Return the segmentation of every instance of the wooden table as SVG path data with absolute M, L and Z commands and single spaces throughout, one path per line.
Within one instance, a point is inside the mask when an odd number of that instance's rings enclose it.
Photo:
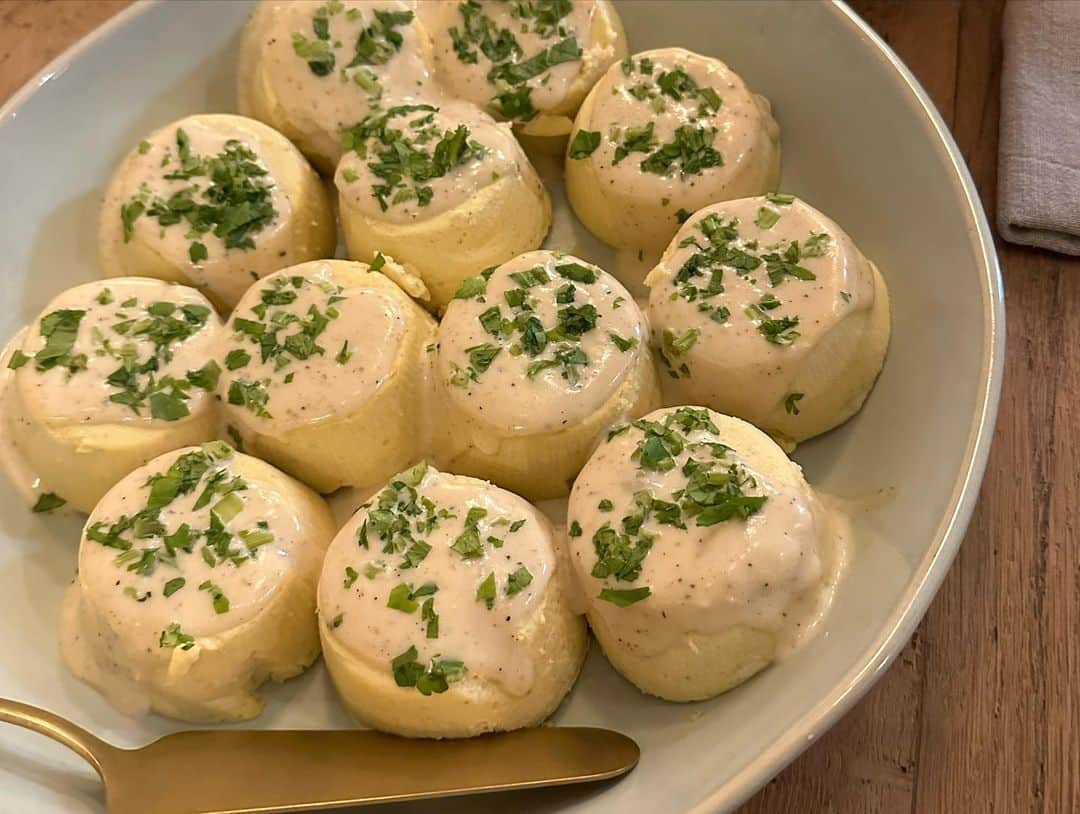
M 1080 260 L 999 244 L 1008 300 L 1008 359 L 996 436 L 979 505 L 959 557 L 917 634 L 885 677 L 847 717 L 748 804 L 746 812 L 950 812 L 1080 812 L 1080 416 Z M 941 111 L 968 162 L 988 212 L 995 211 L 1001 0 L 856 0 L 855 5 L 914 71 Z M 124 6 L 127 0 L 0 0 L 0 101 L 6 98 L 56 54 Z

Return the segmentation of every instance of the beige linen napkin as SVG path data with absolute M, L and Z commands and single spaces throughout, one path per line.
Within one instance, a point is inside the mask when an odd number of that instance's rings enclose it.
M 999 142 L 998 225 L 1001 235 L 1010 242 L 1041 247 L 1063 253 L 1080 255 L 1080 0 L 1009 0 L 1004 11 L 1003 32 L 1004 57 L 1001 84 L 1001 112 Z

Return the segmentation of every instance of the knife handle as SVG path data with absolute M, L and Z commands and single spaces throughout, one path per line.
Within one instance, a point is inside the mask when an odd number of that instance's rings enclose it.
M 62 744 L 73 751 L 89 763 L 104 780 L 106 770 L 118 750 L 80 727 L 48 711 L 13 700 L 0 698 L 0 722 L 10 723 L 36 732 Z

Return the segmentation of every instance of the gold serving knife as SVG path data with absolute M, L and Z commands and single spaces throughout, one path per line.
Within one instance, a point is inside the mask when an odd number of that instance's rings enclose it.
M 140 749 L 119 749 L 55 714 L 15 701 L 0 699 L 0 720 L 42 733 L 76 752 L 94 767 L 104 782 L 109 814 L 253 814 L 257 812 L 290 812 L 590 782 L 618 777 L 630 771 L 639 760 L 639 748 L 631 738 L 610 730 L 582 727 L 542 727 L 469 739 L 444 741 L 408 739 L 371 731 L 280 731 L 226 730 L 188 731 L 170 734 Z

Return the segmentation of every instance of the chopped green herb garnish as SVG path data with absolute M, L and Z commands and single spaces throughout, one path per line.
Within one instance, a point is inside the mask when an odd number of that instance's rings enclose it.
M 459 660 L 433 659 L 426 665 L 417 661 L 418 652 L 415 646 L 411 646 L 391 661 L 391 670 L 397 685 L 403 687 L 414 687 L 425 696 L 445 692 L 451 684 L 461 680 L 465 672 L 465 665 Z
M 486 293 L 487 280 L 481 276 L 467 278 L 462 281 L 454 295 L 454 299 L 471 299 L 481 297 Z
M 511 596 L 515 595 L 525 589 L 532 582 L 533 577 L 530 571 L 524 566 L 520 566 L 507 577 L 506 595 Z
M 348 340 L 345 340 L 341 348 L 335 358 L 336 362 L 343 365 L 347 363 L 354 354 L 349 349 L 349 345 Z
M 434 600 L 429 598 L 425 600 L 421 608 L 421 621 L 426 623 L 425 632 L 426 638 L 431 639 L 438 638 L 439 634 L 439 615 L 435 612 L 434 605 Z
M 159 639 L 159 646 L 162 648 L 174 648 L 179 647 L 183 650 L 189 650 L 194 646 L 195 642 L 193 637 L 182 632 L 179 623 L 173 622 L 166 627 L 162 632 Z
M 223 614 L 229 611 L 230 606 L 227 598 L 216 584 L 209 580 L 206 580 L 197 587 L 201 591 L 206 591 L 210 593 L 214 610 L 218 614 Z
M 617 589 L 603 588 L 600 593 L 598 598 L 616 605 L 619 607 L 626 607 L 635 603 L 643 600 L 651 595 L 651 590 L 648 586 L 632 589 Z
M 764 207 L 760 207 L 755 220 L 756 225 L 760 228 L 765 229 L 771 229 L 777 223 L 780 218 L 780 214 L 774 210 Z
M 430 596 L 437 592 L 438 588 L 434 582 L 427 582 L 414 590 L 409 583 L 401 583 L 391 590 L 387 603 L 387 607 L 406 613 L 413 613 L 420 605 L 415 600 L 426 596 Z
M 496 596 L 496 582 L 494 572 L 490 572 L 487 576 L 479 585 L 476 590 L 475 596 L 476 600 L 484 602 L 488 610 L 493 609 Z
M 571 159 L 581 160 L 588 157 L 599 147 L 601 140 L 601 133 L 597 131 L 578 130 L 570 144 L 568 154 Z
M 364 160 L 377 181 L 372 187 L 372 195 L 384 212 L 393 206 L 411 201 L 422 207 L 430 203 L 433 193 L 429 181 L 446 175 L 456 167 L 482 159 L 487 153 L 486 147 L 470 137 L 468 125 L 460 124 L 454 129 L 441 131 L 434 117 L 439 108 L 429 105 L 396 105 L 388 110 L 375 110 L 358 123 L 343 130 L 342 147 L 347 151 L 352 151 Z
M 17 348 L 12 354 L 9 360 L 8 367 L 10 369 L 18 369 L 24 365 L 33 358 L 24 353 Z
M 45 513 L 54 511 L 62 507 L 67 503 L 66 499 L 52 492 L 45 492 L 40 494 L 32 509 L 33 513 Z
M 221 153 L 213 156 L 201 156 L 192 153 L 188 136 L 183 129 L 177 128 L 176 135 L 180 168 L 163 175 L 166 180 L 189 181 L 194 178 L 207 178 L 209 183 L 193 183 L 176 191 L 167 199 L 152 195 L 144 189 L 120 208 L 125 243 L 132 239 L 135 221 L 143 215 L 153 218 L 164 228 L 184 222 L 190 242 L 188 254 L 192 263 L 200 263 L 208 258 L 208 249 L 199 237 L 211 232 L 222 240 L 225 250 L 255 248 L 254 236 L 278 216 L 272 201 L 272 182 L 267 179 L 268 172 L 251 149 L 239 140 L 227 140 Z

